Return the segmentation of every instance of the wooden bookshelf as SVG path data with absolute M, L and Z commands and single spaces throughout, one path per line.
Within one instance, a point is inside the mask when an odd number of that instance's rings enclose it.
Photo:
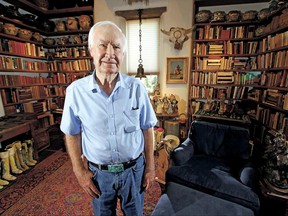
M 240 111 L 254 114 L 252 123 L 261 127 L 265 126 L 269 129 L 288 131 L 287 119 L 288 101 L 288 77 L 287 73 L 288 65 L 288 23 L 280 25 L 275 21 L 282 19 L 280 17 L 288 16 L 282 13 L 287 13 L 287 3 L 275 11 L 265 20 L 239 21 L 231 22 L 227 21 L 215 22 L 217 21 L 197 22 L 196 15 L 203 7 L 207 6 L 230 5 L 231 11 L 233 8 L 233 4 L 240 4 L 245 2 L 234 3 L 236 1 L 231 2 L 217 1 L 213 2 L 207 1 L 195 1 L 195 20 L 193 20 L 195 31 L 193 36 L 191 56 L 191 70 L 189 84 L 189 96 L 188 111 L 190 115 L 190 120 L 201 117 L 198 113 L 204 110 L 212 112 L 217 116 L 221 102 L 230 108 L 234 106 L 249 103 L 249 108 L 253 107 L 254 111 L 245 109 Z M 249 1 L 245 3 L 267 2 L 267 7 L 269 6 L 267 1 Z M 260 28 L 264 27 L 263 34 L 258 34 Z M 215 118 L 215 116 L 205 115 L 205 118 Z M 210 107 L 213 110 L 206 110 Z M 256 6 L 255 11 L 259 10 Z
M 36 134 L 35 140 L 38 152 L 49 146 L 49 129 L 54 123 L 52 111 L 56 109 L 63 108 L 66 89 L 69 84 L 75 80 L 88 75 L 92 73 L 93 69 L 92 59 L 88 51 L 87 42 L 89 30 L 78 29 L 74 30 L 65 29 L 65 31 L 54 31 L 54 27 L 50 32 L 41 29 L 35 20 L 34 24 L 28 25 L 24 18 L 12 19 L 8 17 L 0 16 L 0 22 L 13 24 L 16 28 L 30 30 L 33 34 L 36 32 L 40 34 L 44 41 L 36 41 L 33 38 L 29 39 L 25 39 L 5 33 L 4 31 L 0 33 L 0 95 L 2 99 L 5 113 L 6 116 L 17 115 L 25 113 L 35 113 L 35 117 L 36 121 L 33 134 Z M 57 20 L 66 22 L 65 18 L 75 16 L 76 20 L 81 15 L 89 15 L 92 21 L 93 6 L 88 6 L 48 10 L 44 10 L 31 2 L 26 0 L 13 1 L 5 0 L 6 2 L 35 15 L 52 21 L 56 26 Z M 55 44 L 49 44 L 45 42 L 46 38 L 53 38 Z

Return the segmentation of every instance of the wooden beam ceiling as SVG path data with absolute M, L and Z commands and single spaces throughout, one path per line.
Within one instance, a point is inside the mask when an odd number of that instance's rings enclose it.
M 166 7 L 158 7 L 156 8 L 152 8 L 142 9 L 142 17 L 143 19 L 152 18 L 159 18 L 162 14 L 163 13 L 167 10 Z M 136 10 L 131 10 L 115 11 L 115 15 L 120 16 L 126 19 L 127 20 L 134 20 L 139 19 L 138 13 L 138 9 Z

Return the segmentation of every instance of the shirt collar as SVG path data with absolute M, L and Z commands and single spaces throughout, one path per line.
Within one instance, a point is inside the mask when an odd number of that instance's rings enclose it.
M 96 71 L 95 69 L 90 77 L 89 83 L 88 86 L 88 91 L 100 92 L 100 88 L 97 82 L 96 81 L 95 76 L 96 78 Z M 117 82 L 115 88 L 116 90 L 119 87 L 126 88 L 130 88 L 132 84 L 127 82 L 127 78 L 124 78 L 128 75 L 123 75 L 123 74 L 119 72 L 117 79 L 119 80 Z

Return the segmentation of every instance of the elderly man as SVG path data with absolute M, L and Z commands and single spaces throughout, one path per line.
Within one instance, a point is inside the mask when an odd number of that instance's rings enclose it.
M 88 38 L 88 44 L 95 68 L 93 74 L 73 82 L 67 89 L 61 125 L 61 129 L 66 135 L 66 146 L 72 162 L 73 170 L 82 188 L 93 198 L 92 203 L 95 216 L 116 215 L 117 197 L 121 202 L 121 208 L 125 215 L 142 215 L 144 200 L 144 191 L 150 187 L 154 178 L 153 137 L 153 127 L 158 122 L 145 88 L 141 82 L 135 78 L 119 73 L 120 67 L 125 55 L 126 45 L 126 39 L 120 28 L 110 21 L 103 21 L 95 24 L 90 30 Z M 85 160 L 83 164 L 82 156 Z

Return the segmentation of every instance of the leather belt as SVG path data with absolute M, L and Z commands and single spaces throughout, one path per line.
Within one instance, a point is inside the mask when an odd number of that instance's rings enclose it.
M 89 161 L 92 165 L 96 167 L 100 170 L 107 170 L 111 172 L 121 172 L 135 165 L 137 161 L 142 155 L 142 152 L 137 158 L 126 162 L 117 164 L 105 165 L 96 164 L 92 162 Z

